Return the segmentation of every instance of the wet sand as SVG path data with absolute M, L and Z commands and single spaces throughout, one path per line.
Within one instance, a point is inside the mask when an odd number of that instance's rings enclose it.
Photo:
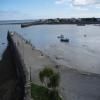
M 100 60 L 99 60 L 100 58 L 99 53 L 96 53 L 92 51 L 88 50 L 88 49 L 81 46 L 74 46 L 69 43 L 62 43 L 62 45 L 58 46 L 60 45 L 55 45 L 51 46 L 47 49 L 45 50 L 46 54 L 50 56 L 50 58 L 54 60 L 54 61 L 60 65 L 61 65 L 71 68 L 87 72 L 92 73 L 100 74 Z
M 57 70 L 58 71 L 59 71 L 61 77 L 60 82 L 60 84 L 59 91 L 63 99 L 64 100 L 100 100 L 100 76 L 99 74 L 87 73 L 80 71 L 67 67 L 67 63 L 66 66 L 62 65 L 58 65 L 58 68 L 56 65 L 58 64 L 55 61 L 48 56 L 47 56 L 40 51 L 33 47 L 23 39 L 18 34 L 14 34 L 12 37 L 13 40 L 16 45 L 19 52 L 26 66 L 28 71 L 30 72 L 31 71 L 32 81 L 38 84 L 42 84 L 41 83 L 38 76 L 40 70 L 44 68 L 46 66 L 48 66 Z M 30 69 L 31 67 L 31 70 Z

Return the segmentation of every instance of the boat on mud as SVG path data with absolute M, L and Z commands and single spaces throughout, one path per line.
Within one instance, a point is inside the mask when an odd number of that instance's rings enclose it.
M 68 38 L 64 38 L 64 35 L 61 34 L 61 35 L 56 38 L 59 38 L 61 42 L 67 42 L 68 44 L 69 40 Z
M 67 39 L 61 38 L 60 41 L 63 42 L 69 42 L 69 39 L 65 38 Z

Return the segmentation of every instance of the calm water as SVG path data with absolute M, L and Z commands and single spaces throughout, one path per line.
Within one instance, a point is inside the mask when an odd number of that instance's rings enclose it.
M 44 25 L 34 26 L 26 28 L 20 28 L 20 25 L 0 25 L 0 56 L 1 56 L 7 45 L 7 39 L 6 41 L 7 32 L 8 30 L 13 31 L 15 31 L 22 35 L 25 38 L 31 41 L 32 43 L 36 48 L 41 50 L 51 57 L 55 61 L 60 64 L 66 65 L 70 67 L 73 67 L 77 69 L 81 68 L 81 70 L 89 71 L 91 72 L 100 73 L 100 69 L 99 67 L 100 63 L 99 58 L 100 60 L 100 46 L 99 48 L 100 42 L 100 27 L 98 26 L 88 25 L 84 26 L 68 25 Z M 70 39 L 70 42 L 68 43 L 61 43 L 57 36 L 61 35 L 62 33 L 65 37 Z M 88 35 L 86 36 L 88 37 L 84 37 L 84 34 Z M 59 58 L 59 60 L 58 60 L 54 58 Z

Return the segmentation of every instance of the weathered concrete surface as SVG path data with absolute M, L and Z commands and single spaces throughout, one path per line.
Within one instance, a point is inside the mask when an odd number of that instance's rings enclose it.
M 68 69 L 68 68 L 61 66 L 63 67 L 58 70 L 60 70 L 61 80 L 60 88 L 63 96 L 64 100 L 100 100 L 100 75 L 91 74 L 83 72 L 78 72 L 76 69 L 76 71 L 72 69 Z
M 59 71 L 61 77 L 59 90 L 62 96 L 63 100 L 100 100 L 100 75 L 90 73 L 80 72 L 76 70 L 68 68 L 69 67 L 63 66 L 56 66 L 56 63 L 52 61 L 49 57 L 43 54 L 42 53 L 41 51 L 37 50 L 19 35 L 15 33 L 11 36 L 14 44 L 15 44 L 16 48 L 18 51 L 20 55 L 22 61 L 26 67 L 27 72 L 28 70 L 27 76 L 29 77 L 30 72 L 31 70 L 32 81 L 38 84 L 41 84 L 38 75 L 40 70 L 46 66 L 51 66 L 49 67 L 56 68 L 58 72 Z

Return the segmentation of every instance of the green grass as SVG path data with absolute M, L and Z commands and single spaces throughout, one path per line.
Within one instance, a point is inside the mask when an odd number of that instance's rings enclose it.
M 61 99 L 58 95 L 58 99 L 54 99 L 50 98 L 53 97 L 49 94 L 52 93 L 51 94 L 54 92 L 50 93 L 52 92 L 46 88 L 42 86 L 37 85 L 33 83 L 32 83 L 31 87 L 31 91 L 32 95 L 31 93 L 33 99 L 36 100 L 61 100 Z
M 32 83 L 31 87 L 31 91 L 32 95 L 31 93 L 33 99 L 36 100 L 50 100 L 48 97 L 48 89 L 42 86 L 38 86 L 38 85 Z

